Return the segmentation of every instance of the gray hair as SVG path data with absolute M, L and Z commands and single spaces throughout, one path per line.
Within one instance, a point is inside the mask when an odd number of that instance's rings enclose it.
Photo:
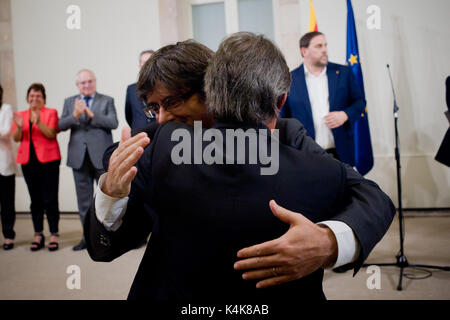
M 283 55 L 273 43 L 262 35 L 245 32 L 239 32 L 232 35 L 223 40 L 207 69 L 205 77 L 205 88 L 208 110 L 216 120 L 223 121 L 258 123 L 265 123 L 275 118 L 278 111 L 277 107 L 281 100 L 284 93 L 288 92 L 291 81 L 290 72 Z
M 78 79 L 79 75 L 83 72 L 87 72 L 91 74 L 95 80 L 96 78 L 96 77 L 93 71 L 89 69 L 82 69 L 78 71 L 76 75 L 76 83 L 78 83 Z

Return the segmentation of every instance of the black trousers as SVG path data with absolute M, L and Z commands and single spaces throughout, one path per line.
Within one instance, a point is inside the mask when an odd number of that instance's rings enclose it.
M 30 210 L 32 215 L 33 225 L 35 233 L 41 233 L 43 229 L 44 210 L 46 214 L 50 231 L 53 234 L 58 233 L 59 214 L 60 216 L 58 200 L 59 178 L 59 172 L 60 160 L 58 160 L 45 163 L 31 163 L 26 165 L 22 165 L 22 170 L 29 192 L 31 200 Z
M 4 176 L 0 174 L 0 206 L 1 214 L 2 232 L 4 237 L 10 239 L 14 239 L 15 237 L 14 227 L 15 221 L 15 175 Z

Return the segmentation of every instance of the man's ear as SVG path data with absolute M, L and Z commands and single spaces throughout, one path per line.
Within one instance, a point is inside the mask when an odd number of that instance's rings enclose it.
M 285 103 L 286 102 L 288 93 L 287 92 L 285 93 L 281 96 L 279 97 L 277 105 L 277 109 L 280 110 L 281 110 L 282 107 Z
M 300 51 L 302 58 L 304 58 L 307 48 L 303 47 L 302 48 L 301 46 Z

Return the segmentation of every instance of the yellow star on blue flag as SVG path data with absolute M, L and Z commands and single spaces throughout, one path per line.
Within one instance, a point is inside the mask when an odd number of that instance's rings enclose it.
M 358 63 L 357 58 L 359 57 L 356 55 L 350 54 L 350 59 L 349 57 L 348 62 L 350 62 L 351 66 L 353 66 L 353 65 Z

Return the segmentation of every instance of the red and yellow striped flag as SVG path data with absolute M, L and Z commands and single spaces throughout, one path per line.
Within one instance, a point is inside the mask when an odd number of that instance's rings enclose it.
M 310 13 L 309 28 L 309 32 L 316 31 L 318 31 L 318 27 L 315 13 L 312 0 L 310 0 Z

